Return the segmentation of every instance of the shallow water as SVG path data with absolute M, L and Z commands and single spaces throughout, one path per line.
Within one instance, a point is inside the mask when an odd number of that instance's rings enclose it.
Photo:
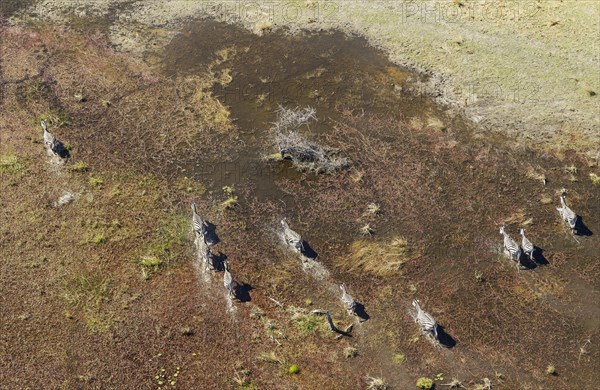
M 212 21 L 199 21 L 188 26 L 165 50 L 163 70 L 170 77 L 203 73 L 219 51 L 227 48 L 231 58 L 219 66 L 219 70 L 227 69 L 233 80 L 226 86 L 217 85 L 213 92 L 230 110 L 239 134 L 239 141 L 243 146 L 243 153 L 236 156 L 230 162 L 206 161 L 183 164 L 187 172 L 195 172 L 195 177 L 204 182 L 209 176 L 211 188 L 218 190 L 223 186 L 248 182 L 253 184 L 255 196 L 282 199 L 287 195 L 274 185 L 274 181 L 282 177 L 309 180 L 313 175 L 301 175 L 287 163 L 269 163 L 262 160 L 264 156 L 274 153 L 269 131 L 279 106 L 289 107 L 310 106 L 316 109 L 318 122 L 311 124 L 309 134 L 315 136 L 326 134 L 341 116 L 339 111 L 345 109 L 397 118 L 420 118 L 425 120 L 430 116 L 446 118 L 445 109 L 436 105 L 418 91 L 427 78 L 392 64 L 381 51 L 369 46 L 363 38 L 347 36 L 339 32 L 292 36 L 284 32 L 270 33 L 260 37 L 240 28 Z M 453 127 L 467 129 L 466 123 L 458 124 Z M 200 172 L 197 167 L 211 167 Z

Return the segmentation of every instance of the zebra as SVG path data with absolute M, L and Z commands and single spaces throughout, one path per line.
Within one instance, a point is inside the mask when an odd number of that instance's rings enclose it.
M 281 224 L 283 228 L 283 233 L 285 242 L 296 250 L 301 254 L 304 250 L 303 241 L 300 235 L 291 229 L 287 223 L 286 218 L 281 219 Z
M 418 299 L 414 299 L 412 303 L 413 307 L 416 309 L 415 321 L 420 327 L 423 332 L 431 335 L 434 339 L 438 339 L 437 323 L 433 317 L 428 313 L 423 310 L 420 305 L 420 301 Z
M 521 228 L 519 231 L 522 237 L 522 241 L 521 246 L 524 253 L 529 256 L 529 257 L 532 261 L 534 258 L 535 247 L 525 236 L 525 229 Z
M 203 258 L 206 268 L 207 269 L 212 270 L 210 269 L 214 269 L 213 258 L 213 257 L 210 246 L 206 245 L 205 250 L 203 254 Z
M 223 261 L 224 271 L 224 275 L 223 280 L 225 288 L 228 290 L 230 296 L 234 296 L 234 283 L 232 274 L 229 272 L 228 265 L 227 261 Z
M 567 195 L 563 192 L 560 197 L 561 205 L 563 207 L 557 208 L 557 209 L 562 219 L 567 223 L 573 233 L 575 229 L 578 217 L 576 213 L 571 210 L 567 205 L 565 200 Z
M 346 288 L 344 283 L 343 283 L 339 286 L 342 292 L 341 300 L 344 305 L 350 314 L 356 314 L 356 302 L 352 296 L 347 293 Z
M 520 247 L 517 242 L 512 239 L 505 231 L 504 225 L 500 227 L 500 232 L 503 236 L 503 245 L 505 252 L 515 261 L 518 271 L 520 268 L 520 259 L 522 252 Z
M 41 126 L 43 130 L 43 138 L 44 144 L 50 152 L 61 157 L 67 156 L 67 150 L 62 142 L 56 139 L 54 135 L 47 130 L 46 120 L 41 120 Z
M 196 203 L 192 202 L 191 206 L 192 210 L 192 222 L 194 231 L 203 238 L 205 243 L 206 243 L 207 224 L 203 219 L 197 212 Z

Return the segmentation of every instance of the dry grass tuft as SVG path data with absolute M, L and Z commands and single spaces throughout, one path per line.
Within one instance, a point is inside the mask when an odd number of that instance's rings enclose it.
M 340 263 L 351 271 L 358 271 L 367 272 L 377 276 L 385 276 L 393 274 L 399 271 L 406 262 L 419 257 L 421 254 L 421 248 L 410 245 L 406 239 L 402 237 L 397 237 L 388 242 L 382 242 L 362 240 L 358 240 L 353 242 L 350 247 L 352 253 L 348 259 L 344 258 L 340 259 Z
M 358 350 L 355 348 L 351 346 L 344 348 L 344 357 L 348 359 L 358 356 Z
M 365 377 L 365 381 L 367 385 L 367 389 L 370 390 L 384 390 L 388 389 L 388 385 L 387 384 L 382 378 L 378 378 L 370 376 Z
M 277 355 L 274 351 L 269 351 L 271 352 L 262 352 L 258 355 L 257 359 L 262 362 L 279 366 L 284 365 L 285 361 L 285 360 Z

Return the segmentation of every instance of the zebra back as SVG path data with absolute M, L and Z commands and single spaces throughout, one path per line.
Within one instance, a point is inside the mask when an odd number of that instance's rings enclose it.
M 284 239 L 287 243 L 295 248 L 300 251 L 302 250 L 302 239 L 300 235 L 289 227 L 285 218 L 280 221 L 283 228 Z
M 524 251 L 529 253 L 529 252 L 533 251 L 534 247 L 532 243 L 526 238 L 524 229 L 520 229 L 520 233 L 522 237 L 522 243 L 521 245 Z
M 432 331 L 436 333 L 437 322 L 435 320 L 430 314 L 426 312 L 421 308 L 419 300 L 413 300 L 413 305 L 416 309 L 417 313 L 416 314 L 416 319 L 417 323 L 421 326 L 421 328 L 427 331 Z
M 198 233 L 204 236 L 206 232 L 206 223 L 203 219 L 197 212 L 196 203 L 192 202 L 191 206 L 192 210 L 193 213 L 192 218 L 193 229 Z
M 340 288 L 342 291 L 342 295 L 341 299 L 342 303 L 346 306 L 348 310 L 353 311 L 355 310 L 356 306 L 356 302 L 353 297 L 349 294 L 347 293 L 344 282 L 340 284 Z
M 231 273 L 229 272 L 227 260 L 223 262 L 224 268 L 224 285 L 231 294 L 233 291 L 233 278 Z
M 500 228 L 500 232 L 503 236 L 503 243 L 504 247 L 511 255 L 515 255 L 519 253 L 520 249 L 520 248 L 517 242 L 510 237 L 505 231 L 504 227 L 503 226 Z
M 561 195 L 560 200 L 561 198 L 561 203 L 562 207 L 559 211 L 563 219 L 569 224 L 571 228 L 574 228 L 576 224 L 577 216 L 575 212 L 574 212 L 567 206 L 566 201 L 566 197 L 565 195 Z

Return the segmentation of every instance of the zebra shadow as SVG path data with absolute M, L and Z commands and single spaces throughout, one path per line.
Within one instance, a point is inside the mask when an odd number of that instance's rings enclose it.
M 437 339 L 441 346 L 448 348 L 453 348 L 457 343 L 455 339 L 449 334 L 444 330 L 444 327 L 438 324 L 437 327 Z
M 314 260 L 319 256 L 316 252 L 306 241 L 302 241 L 302 247 L 301 254 L 308 258 L 312 260 Z
M 227 255 L 226 255 L 221 252 L 218 253 L 220 254 L 213 254 L 212 257 L 212 265 L 214 270 L 222 272 L 225 271 L 224 261 L 228 259 Z
M 220 242 L 220 240 L 216 232 L 216 225 L 213 224 L 207 221 L 205 221 L 206 233 L 205 231 L 204 239 L 207 245 L 215 245 Z
M 583 219 L 581 216 L 577 216 L 575 227 L 573 230 L 574 234 L 580 236 L 589 236 L 593 235 L 593 232 L 587 227 L 583 221 Z
M 534 248 L 533 256 L 533 261 L 538 264 L 541 265 L 548 265 L 550 264 L 548 260 L 545 257 L 543 253 L 544 251 L 543 249 L 536 246 Z
M 52 150 L 56 155 L 63 159 L 67 159 L 70 158 L 70 153 L 68 149 L 61 143 L 57 143 Z
M 238 283 L 236 282 L 234 289 L 234 297 L 241 302 L 250 302 L 251 300 L 250 291 L 254 289 L 250 284 L 244 283 Z
M 532 270 L 536 268 L 537 268 L 538 264 L 528 256 L 523 254 L 522 254 L 520 258 L 519 259 L 519 267 L 522 269 Z
M 364 306 L 362 303 L 356 302 L 355 304 L 355 308 L 354 313 L 358 318 L 360 322 L 364 322 L 370 319 L 369 315 L 366 311 Z
M 349 333 L 351 332 L 344 331 L 338 328 L 334 323 L 328 310 L 327 310 L 325 314 L 329 327 L 331 331 L 338 334 L 338 335 L 343 336 L 351 337 L 353 336 Z

